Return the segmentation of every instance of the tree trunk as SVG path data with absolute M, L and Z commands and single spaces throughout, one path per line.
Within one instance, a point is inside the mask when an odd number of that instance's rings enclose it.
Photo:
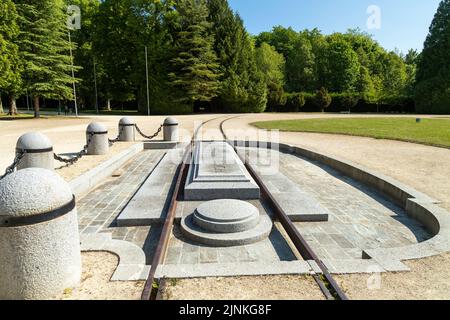
M 109 111 L 111 111 L 111 100 L 109 99 L 107 99 L 107 102 L 105 107 L 104 110 Z
M 34 117 L 36 118 L 40 118 L 40 100 L 38 96 L 34 96 L 33 99 L 34 99 L 33 104 L 34 102 Z
M 1 94 L 0 95 L 0 114 L 3 114 L 4 112 L 2 101 Z
M 18 114 L 16 102 L 16 98 L 14 94 L 10 94 L 9 97 L 9 102 L 8 100 L 9 106 L 9 115 L 13 116 Z

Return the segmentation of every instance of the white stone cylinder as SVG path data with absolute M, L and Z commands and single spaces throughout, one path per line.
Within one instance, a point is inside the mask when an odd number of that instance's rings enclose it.
M 119 122 L 119 139 L 120 141 L 129 142 L 134 142 L 135 140 L 135 122 L 129 118 L 127 117 L 123 117 Z
M 61 294 L 67 289 L 75 287 L 79 284 L 81 276 L 81 264 L 80 243 L 76 208 L 73 195 L 68 183 L 53 171 L 37 168 L 31 168 L 18 171 L 9 175 L 0 182 L 0 299 L 15 300 L 48 299 Z
M 179 140 L 179 124 L 177 120 L 177 119 L 171 117 L 167 118 L 166 118 L 163 125 L 164 129 L 164 141 L 173 142 L 178 142 Z
M 52 170 L 54 170 L 54 157 L 53 146 L 49 138 L 41 133 L 37 132 L 31 132 L 23 135 L 19 138 L 16 144 L 16 155 L 21 152 L 25 151 L 26 153 L 23 157 L 16 169 L 20 170 L 27 168 L 42 168 Z
M 87 127 L 86 134 L 86 140 L 88 145 L 87 152 L 88 155 L 106 155 L 109 151 L 108 129 L 102 124 L 98 123 L 92 123 Z

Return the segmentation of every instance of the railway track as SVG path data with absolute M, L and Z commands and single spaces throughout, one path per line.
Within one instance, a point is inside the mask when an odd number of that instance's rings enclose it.
M 254 179 L 260 188 L 263 200 L 266 201 L 285 230 L 288 236 L 304 260 L 314 261 L 320 269 L 322 273 L 321 275 L 315 274 L 313 277 L 323 293 L 328 300 L 348 300 L 348 298 L 333 278 L 328 269 L 313 250 L 295 226 L 294 224 L 270 192 L 264 182 L 251 165 L 247 158 L 242 156 L 238 152 L 237 153 Z M 224 139 L 229 143 L 231 143 L 227 136 L 224 129 L 224 123 L 234 118 L 228 118 L 221 122 L 220 129 Z M 230 145 L 237 151 L 237 149 L 233 144 Z
M 156 276 L 156 272 L 160 264 L 163 263 L 166 255 L 171 233 L 173 226 L 179 199 L 182 197 L 183 188 L 182 187 L 186 181 L 186 177 L 188 172 L 191 154 L 199 131 L 204 125 L 210 122 L 221 118 L 222 117 L 217 117 L 204 122 L 197 128 L 192 137 L 190 142 L 185 149 L 181 164 L 179 166 L 176 173 L 177 179 L 174 190 L 172 194 L 167 215 L 155 253 L 152 262 L 150 271 L 141 296 L 141 300 L 156 300 L 160 285 Z
M 304 260 L 315 261 L 322 273 L 313 275 L 314 279 L 327 299 L 332 300 L 349 300 L 333 278 L 329 271 L 324 264 L 315 253 L 273 196 L 247 159 L 239 155 L 247 169 L 261 189 L 262 201 L 265 201 L 271 208 L 285 230 L 288 236 Z M 156 276 L 156 272 L 160 264 L 164 262 L 175 218 L 178 201 L 182 199 L 183 191 L 182 187 L 185 183 L 189 166 L 189 161 L 199 130 L 206 124 L 222 117 L 211 119 L 203 123 L 196 131 L 193 135 L 191 141 L 185 149 L 182 162 L 179 166 L 176 173 L 177 179 L 174 191 L 172 195 L 168 212 L 152 263 L 151 268 L 141 298 L 143 300 L 156 300 L 159 291 L 160 285 Z M 229 142 L 223 127 L 226 121 L 236 118 L 235 116 L 222 121 L 220 125 L 220 130 L 225 140 Z

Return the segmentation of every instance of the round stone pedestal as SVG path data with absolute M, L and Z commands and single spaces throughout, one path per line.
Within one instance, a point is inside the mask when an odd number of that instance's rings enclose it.
M 214 201 L 206 202 L 197 208 L 193 216 L 194 223 L 207 231 L 218 233 L 233 233 L 247 231 L 257 226 L 260 219 L 260 215 L 258 209 L 249 203 L 236 200 L 216 200 Z
M 217 247 L 225 247 L 245 245 L 258 242 L 268 237 L 272 229 L 272 220 L 266 215 L 260 215 L 259 210 L 250 203 L 238 200 L 217 200 L 206 202 L 199 206 L 192 215 L 182 219 L 181 224 L 181 228 L 184 235 L 191 240 L 206 245 Z

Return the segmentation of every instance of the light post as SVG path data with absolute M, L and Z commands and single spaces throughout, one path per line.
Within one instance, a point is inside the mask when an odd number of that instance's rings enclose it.
M 146 70 L 146 74 L 147 92 L 147 100 L 148 116 L 152 115 L 151 114 L 150 109 L 150 102 L 149 89 L 148 66 L 148 50 L 146 45 L 145 48 L 145 52 Z
M 95 59 L 93 59 L 93 63 L 94 77 L 95 97 L 95 102 L 96 110 L 97 114 L 99 114 L 98 97 L 97 83 L 96 74 L 96 66 Z
M 77 97 L 76 92 L 76 87 L 74 70 L 73 55 L 72 50 L 72 46 L 70 28 L 68 32 L 69 38 L 70 53 L 71 61 L 71 67 L 73 83 L 74 102 L 75 110 L 75 114 L 77 118 L 78 116 Z

